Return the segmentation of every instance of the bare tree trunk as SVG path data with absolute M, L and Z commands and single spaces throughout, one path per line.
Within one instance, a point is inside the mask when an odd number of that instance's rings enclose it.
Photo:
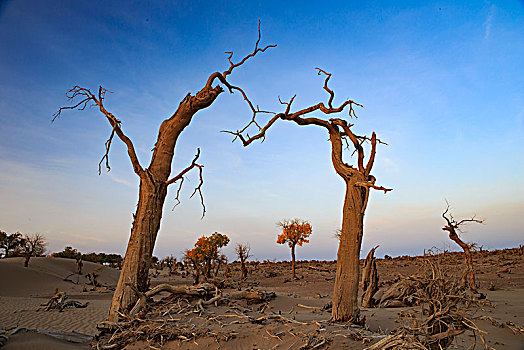
M 143 178 L 140 184 L 139 200 L 126 253 L 120 274 L 120 277 L 115 291 L 109 312 L 108 321 L 116 321 L 118 318 L 118 313 L 119 309 L 126 310 L 136 302 L 136 294 L 124 283 L 131 283 L 137 287 L 140 291 L 145 292 L 148 288 L 148 274 L 153 250 L 160 224 L 163 206 L 167 192 L 167 186 L 163 185 L 157 186 L 149 179 Z
M 244 258 L 242 259 L 241 260 L 241 279 L 246 279 L 248 275 L 248 271 L 246 265 L 246 259 Z
M 364 189 L 354 186 L 354 177 L 350 180 L 346 180 L 346 194 L 343 209 L 343 217 L 341 234 L 337 256 L 337 267 L 334 287 L 332 317 L 332 321 L 339 321 L 358 320 L 359 315 L 358 298 L 358 292 L 360 273 L 360 252 L 363 233 L 363 211 L 366 194 Z
M 465 255 L 466 271 L 463 277 L 463 282 L 465 287 L 469 287 L 474 294 L 478 294 L 478 291 L 476 287 L 476 282 L 473 267 L 472 258 L 470 250 L 470 246 L 461 240 L 454 231 L 449 233 L 450 239 L 457 243 L 463 250 Z
M 26 254 L 25 256 L 24 267 L 28 267 L 28 266 L 30 259 L 31 255 L 30 254 Z
M 447 206 L 442 216 L 447 222 L 447 226 L 444 226 L 442 229 L 449 232 L 449 238 L 458 244 L 463 250 L 465 254 L 465 261 L 467 266 L 466 271 L 463 277 L 463 282 L 465 287 L 469 286 L 470 290 L 475 294 L 478 294 L 473 267 L 471 254 L 470 250 L 471 246 L 461 240 L 457 232 L 461 232 L 460 226 L 471 222 L 483 224 L 484 220 L 478 219 L 475 218 L 475 215 L 469 219 L 465 219 L 458 221 L 454 219 L 451 213 L 449 213 L 450 207 L 449 203 L 446 201 Z M 482 293 L 480 297 L 484 297 Z
M 125 283 L 131 283 L 137 287 L 139 291 L 144 292 L 148 289 L 148 273 L 157 235 L 160 227 L 160 223 L 168 185 L 174 182 L 184 171 L 169 181 L 176 143 L 179 136 L 192 119 L 196 112 L 211 105 L 217 97 L 223 90 L 220 86 L 212 87 L 207 85 L 194 96 L 187 94 L 172 117 L 163 121 L 160 127 L 151 162 L 149 168 L 138 172 L 140 176 L 140 182 L 139 199 L 129 241 L 120 276 L 112 301 L 107 320 L 113 322 L 118 320 L 118 310 L 126 311 L 133 306 L 137 299 L 136 293 Z M 186 172 L 194 165 L 194 161 L 192 165 L 185 170 Z
M 292 245 L 291 248 L 292 266 L 292 279 L 296 279 L 295 266 L 295 245 Z

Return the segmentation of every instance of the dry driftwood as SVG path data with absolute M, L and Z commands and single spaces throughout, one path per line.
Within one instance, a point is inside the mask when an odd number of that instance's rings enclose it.
M 447 348 L 456 336 L 468 330 L 473 332 L 474 339 L 480 339 L 485 349 L 489 348 L 486 343 L 481 330 L 476 326 L 468 312 L 468 307 L 485 303 L 472 297 L 456 277 L 443 271 L 440 265 L 439 256 L 426 256 L 422 272 L 404 278 L 390 287 L 381 298 L 381 306 L 388 303 L 406 305 L 418 305 L 421 309 L 401 311 L 399 318 L 404 324 L 392 334 L 368 348 L 369 350 L 388 349 L 394 350 L 407 349 L 417 349 L 434 350 Z
M 374 294 L 378 291 L 378 283 L 379 279 L 376 264 L 376 260 L 374 256 L 374 251 L 380 246 L 376 246 L 370 250 L 365 260 L 362 275 L 362 306 L 367 308 L 374 307 L 376 303 L 373 298 Z
M 202 336 L 210 336 L 208 327 L 197 327 L 194 319 L 207 319 L 207 322 L 216 322 L 223 325 L 224 318 L 236 318 L 230 323 L 234 324 L 247 323 L 262 323 L 274 321 L 289 324 L 306 324 L 277 314 L 263 315 L 259 316 L 245 314 L 255 312 L 250 308 L 237 305 L 238 300 L 243 300 L 249 304 L 266 301 L 274 297 L 276 293 L 257 290 L 233 290 L 229 293 L 223 293 L 214 285 L 207 282 L 196 286 L 175 286 L 167 284 L 162 284 L 155 287 L 146 292 L 141 292 L 132 284 L 128 284 L 135 292 L 139 299 L 130 313 L 126 314 L 120 313 L 121 318 L 118 322 L 106 321 L 96 324 L 100 333 L 96 340 L 96 347 L 102 349 L 121 348 L 138 340 L 146 340 L 151 344 L 164 344 L 167 340 L 193 341 Z M 226 301 L 233 312 L 220 315 L 207 311 L 206 308 Z M 213 336 L 218 340 L 228 341 L 234 335 L 230 332 L 213 331 Z M 170 295 L 155 302 L 152 297 L 166 291 Z
M 52 309 L 57 309 L 61 312 L 66 308 L 71 307 L 80 308 L 84 308 L 88 306 L 89 302 L 84 303 L 74 300 L 68 300 L 68 295 L 64 292 L 59 292 L 58 289 L 55 289 L 55 296 L 51 297 L 49 301 L 45 303 L 40 305 L 44 307 L 43 311 L 48 311 Z
M 85 277 L 89 279 L 90 283 L 91 284 L 95 287 L 100 287 L 101 285 L 97 280 L 98 275 L 96 273 L 92 272 L 85 275 Z
M 174 286 L 176 285 L 163 284 L 159 285 L 144 293 L 139 292 L 134 285 L 128 284 L 135 292 L 139 298 L 130 313 L 130 317 L 134 317 L 139 314 L 142 310 L 147 309 L 148 300 L 154 296 L 162 292 L 168 292 L 174 295 L 181 295 L 205 297 L 215 294 L 213 298 L 207 301 L 201 300 L 199 305 L 207 305 L 211 303 L 216 303 L 225 300 L 238 300 L 242 299 L 251 302 L 261 302 L 269 299 L 275 296 L 275 293 L 258 290 L 251 290 L 235 291 L 231 293 L 223 295 L 219 295 L 219 289 L 214 284 L 208 283 L 202 283 L 195 286 L 184 285 Z
M 380 307 L 388 308 L 389 307 L 398 307 L 409 306 L 414 305 L 417 301 L 415 294 L 418 288 L 420 288 L 420 282 L 413 276 L 409 276 L 395 283 L 388 288 L 382 295 L 378 303 Z

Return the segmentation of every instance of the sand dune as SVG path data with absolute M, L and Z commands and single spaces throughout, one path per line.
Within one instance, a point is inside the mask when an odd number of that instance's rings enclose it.
M 70 331 L 91 335 L 96 334 L 96 323 L 102 321 L 106 316 L 112 294 L 111 287 L 115 286 L 119 275 L 119 271 L 106 266 L 84 261 L 82 275 L 75 274 L 76 266 L 75 260 L 49 257 L 31 258 L 28 269 L 23 267 L 23 258 L 9 258 L 0 260 L 0 329 L 11 330 L 18 328 Z M 85 345 L 72 344 L 41 334 L 30 333 L 16 333 L 2 349 L 59 349 L 86 348 Z M 40 305 L 48 300 L 54 293 L 56 289 L 67 292 L 71 299 L 90 303 L 86 309 L 68 309 L 63 312 L 56 310 L 42 311 Z M 98 274 L 97 281 L 106 287 L 94 289 L 84 274 L 92 272 Z
M 0 260 L 0 274 L 4 283 L 0 284 L 0 296 L 10 296 L 25 297 L 29 296 L 38 297 L 49 297 L 54 294 L 55 288 L 70 293 L 77 293 L 82 291 L 85 284 L 89 282 L 85 276 L 72 275 L 76 269 L 76 260 L 50 257 L 39 257 L 31 259 L 28 268 L 23 268 L 23 258 L 18 258 L 9 258 Z M 120 271 L 98 264 L 84 261 L 82 270 L 83 274 L 94 272 L 98 275 L 97 280 L 103 285 L 115 287 Z M 67 277 L 74 282 L 78 282 L 78 286 L 69 281 L 63 281 Z

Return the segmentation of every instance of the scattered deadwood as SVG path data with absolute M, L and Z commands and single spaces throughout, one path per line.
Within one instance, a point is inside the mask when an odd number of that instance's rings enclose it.
M 507 328 L 513 332 L 513 334 L 519 334 L 524 335 L 524 327 L 521 326 L 510 321 L 502 322 L 501 322 L 490 316 L 484 315 L 476 318 L 476 319 L 481 320 L 486 320 L 490 322 L 494 326 L 502 328 Z
M 370 250 L 365 260 L 362 275 L 362 306 L 367 308 L 374 307 L 376 302 L 373 298 L 374 294 L 378 291 L 378 284 L 379 280 L 374 253 L 378 246 L 376 246 Z
M 45 303 L 40 305 L 40 306 L 44 307 L 42 311 L 48 311 L 54 309 L 58 309 L 61 313 L 65 309 L 69 307 L 80 308 L 84 308 L 88 306 L 89 302 L 84 303 L 74 300 L 68 300 L 68 295 L 64 292 L 59 292 L 57 288 L 53 297 L 51 297 L 49 301 Z
M 325 345 L 328 341 L 329 340 L 321 336 L 309 336 L 306 344 L 301 347 L 300 346 L 300 350 L 305 350 L 316 349 L 321 347 Z
M 317 271 L 324 272 L 332 272 L 328 269 L 326 269 L 313 266 L 307 265 L 306 268 Z
M 275 293 L 271 292 L 266 292 L 259 290 L 249 290 L 235 291 L 231 293 L 223 295 L 219 295 L 219 289 L 216 285 L 209 283 L 203 283 L 196 286 L 191 286 L 185 285 L 177 286 L 166 284 L 162 284 L 155 287 L 145 293 L 141 293 L 133 284 L 129 286 L 137 293 L 138 301 L 130 312 L 130 316 L 134 317 L 140 313 L 143 310 L 148 308 L 147 304 L 153 296 L 165 291 L 173 295 L 197 296 L 204 298 L 213 294 L 214 292 L 215 296 L 209 300 L 200 299 L 197 305 L 202 310 L 202 305 L 206 305 L 226 301 L 235 300 L 239 300 L 243 299 L 252 303 L 257 303 L 265 301 L 275 297 Z
M 417 349 L 434 350 L 447 348 L 456 336 L 467 331 L 472 331 L 476 345 L 478 337 L 485 350 L 489 348 L 483 336 L 484 332 L 477 327 L 470 314 L 471 308 L 488 302 L 476 300 L 453 275 L 442 270 L 440 263 L 440 256 L 433 256 L 427 255 L 421 272 L 404 278 L 390 287 L 383 295 L 381 301 L 381 307 L 397 303 L 403 306 L 410 305 L 418 305 L 419 309 L 402 311 L 398 316 L 403 325 L 392 334 L 368 348 L 369 350 L 388 349 Z
M 101 333 L 97 337 L 95 346 L 102 349 L 121 348 L 130 343 L 146 339 L 151 344 L 157 344 L 161 345 L 170 340 L 190 341 L 195 342 L 199 337 L 208 336 L 207 322 L 215 322 L 223 326 L 225 319 L 234 318 L 231 324 L 250 323 L 256 323 L 261 324 L 267 321 L 274 321 L 292 324 L 306 324 L 277 314 L 257 316 L 245 314 L 255 310 L 236 304 L 241 301 L 247 304 L 266 302 L 275 297 L 275 293 L 252 289 L 248 290 L 234 290 L 228 293 L 223 293 L 216 285 L 209 283 L 203 283 L 195 286 L 184 285 L 178 286 L 166 284 L 159 285 L 144 293 L 140 292 L 132 283 L 128 286 L 137 294 L 138 300 L 130 312 L 126 314 L 121 313 L 119 322 L 107 321 L 99 323 L 97 327 Z M 217 315 L 207 310 L 207 307 L 216 306 L 220 304 L 226 304 L 230 313 L 222 315 Z M 216 333 L 212 335 L 219 341 L 228 341 L 233 336 L 230 332 Z M 163 292 L 170 294 L 157 302 L 152 298 Z M 196 319 L 202 320 L 203 324 L 195 325 Z
M 97 280 L 98 275 L 96 273 L 92 272 L 85 275 L 85 277 L 91 282 L 89 283 L 95 287 L 101 287 L 101 285 Z
M 382 295 L 378 303 L 379 307 L 398 307 L 411 306 L 416 305 L 419 299 L 416 297 L 416 293 L 422 286 L 417 276 L 413 275 L 414 276 L 408 276 L 390 286 Z

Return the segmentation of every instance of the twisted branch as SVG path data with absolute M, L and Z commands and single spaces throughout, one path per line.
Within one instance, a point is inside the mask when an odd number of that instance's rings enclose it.
M 110 171 L 109 160 L 108 158 L 111 144 L 115 133 L 119 138 L 127 147 L 129 157 L 135 173 L 140 177 L 144 176 L 145 173 L 138 159 L 132 142 L 123 132 L 121 128 L 121 121 L 116 118 L 113 114 L 106 110 L 103 104 L 103 101 L 107 92 L 111 93 L 112 92 L 100 86 L 98 93 L 98 98 L 88 89 L 76 85 L 71 89 L 66 92 L 66 97 L 73 105 L 62 107 L 53 115 L 52 122 L 59 118 L 64 110 L 85 110 L 85 109 L 90 101 L 94 102 L 93 106 L 98 106 L 100 111 L 104 114 L 112 128 L 111 134 L 105 144 L 106 151 L 99 164 L 99 175 L 101 172 L 101 166 L 104 160 L 106 161 L 106 167 L 108 171 Z M 80 101 L 75 104 L 73 104 L 75 100 L 80 98 Z
M 258 48 L 261 38 L 261 30 L 260 28 L 261 22 L 259 18 L 258 29 L 258 40 L 256 41 L 254 51 L 250 54 L 244 57 L 240 62 L 236 63 L 236 64 L 232 62 L 233 51 L 226 52 L 224 53 L 229 54 L 228 59 L 230 66 L 228 70 L 223 72 L 222 75 L 225 78 L 230 74 L 232 73 L 233 69 L 241 65 L 250 58 L 254 57 L 258 52 L 263 52 L 269 48 L 272 48 L 277 46 L 276 44 L 268 45 L 262 49 Z
M 196 163 L 200 155 L 200 148 L 197 148 L 197 152 L 195 156 L 190 165 L 183 170 L 177 175 L 170 179 L 165 182 L 165 185 L 168 186 L 180 180 L 180 182 L 175 199 L 178 202 L 174 205 L 173 210 L 181 203 L 179 199 L 180 192 L 184 181 L 184 175 L 194 168 L 199 168 L 199 176 L 200 180 L 199 184 L 195 189 L 193 193 L 190 197 L 191 199 L 198 190 L 201 199 L 201 203 L 203 208 L 203 213 L 202 218 L 205 216 L 206 208 L 204 204 L 203 193 L 202 195 L 201 189 L 203 182 L 203 165 Z

